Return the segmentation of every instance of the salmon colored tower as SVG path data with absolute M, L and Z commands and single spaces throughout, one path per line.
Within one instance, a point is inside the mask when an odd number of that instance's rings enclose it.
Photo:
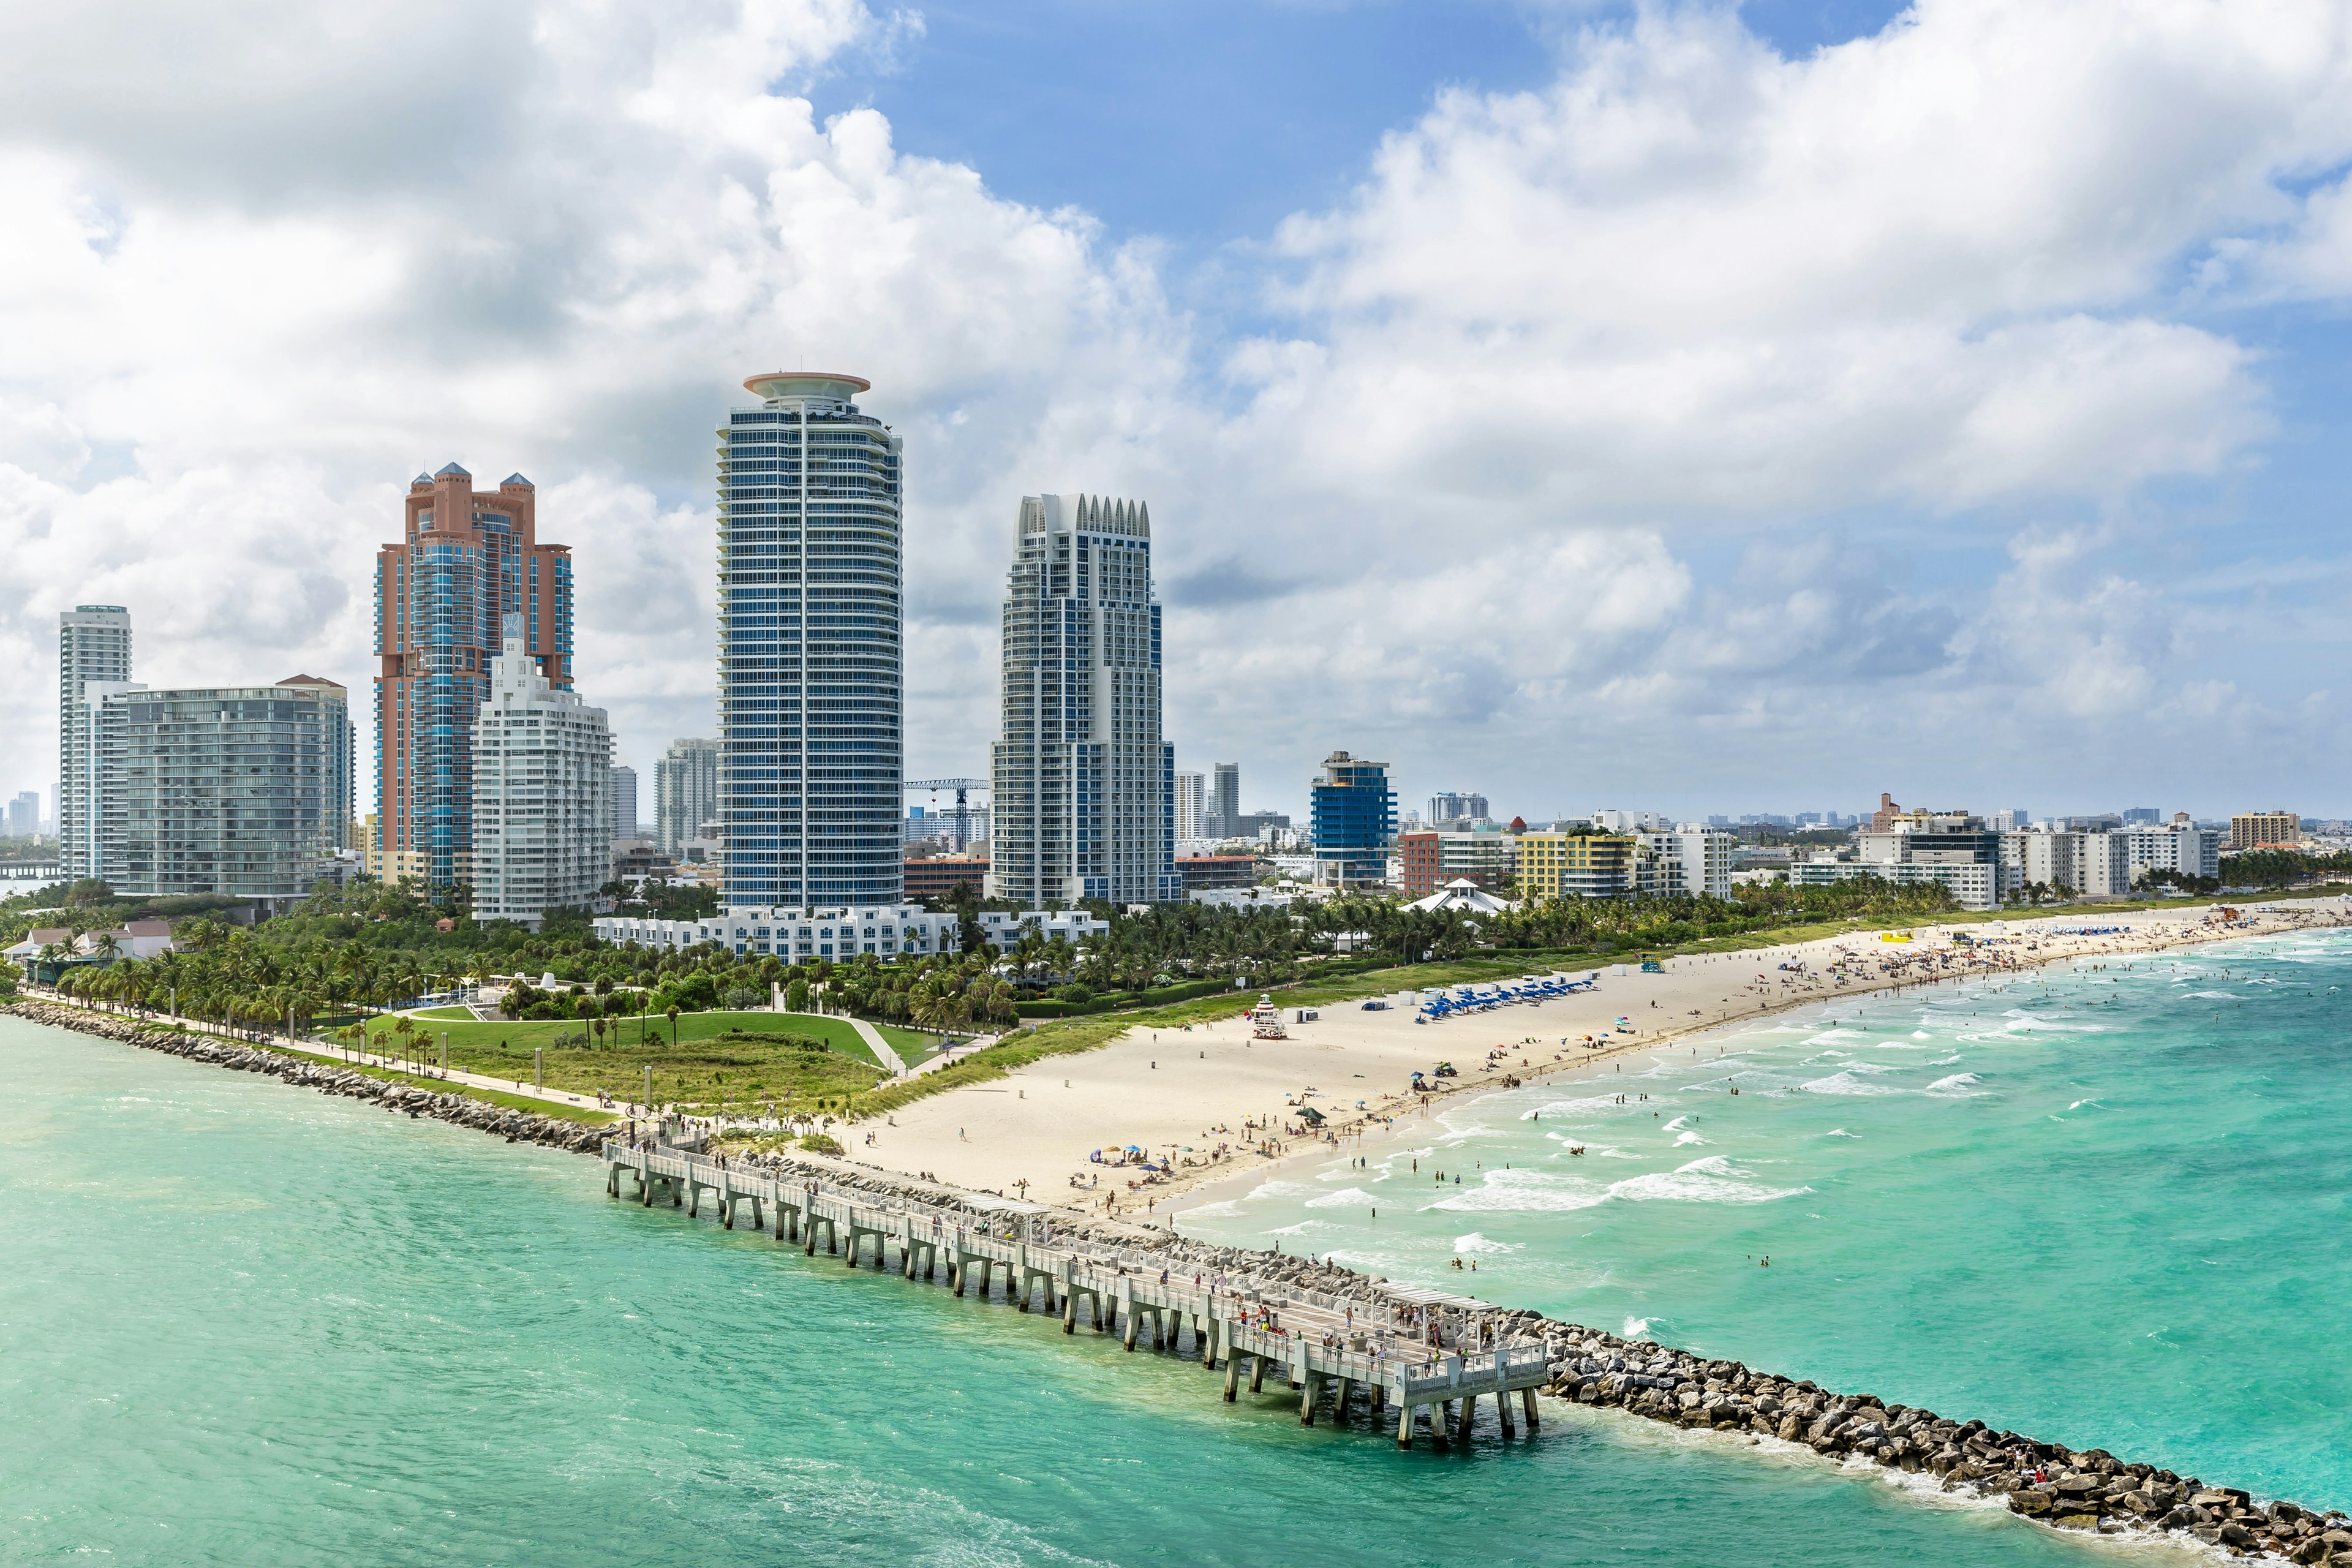
M 477 491 L 469 473 L 453 461 L 433 475 L 417 475 L 404 500 L 403 538 L 380 549 L 375 580 L 378 832 L 369 870 L 390 880 L 406 876 L 434 889 L 470 881 L 473 804 L 472 756 L 475 722 L 488 694 L 506 616 L 520 616 L 525 649 L 552 686 L 568 689 L 572 686 L 572 579 L 569 547 L 535 540 L 535 489 L 520 473 L 511 475 L 493 491 Z

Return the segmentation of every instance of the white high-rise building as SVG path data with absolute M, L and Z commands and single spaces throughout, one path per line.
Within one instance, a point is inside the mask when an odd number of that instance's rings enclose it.
M 719 547 L 720 795 L 717 810 L 725 843 L 725 899 L 730 907 L 897 906 L 902 891 L 902 541 L 901 438 L 854 402 L 871 384 L 853 375 L 774 372 L 744 382 L 759 405 L 732 409 L 719 429 Z
M 2221 843 L 2224 835 L 2218 829 L 2200 828 L 2184 821 L 2167 826 L 2135 827 L 2125 832 L 2131 873 L 2135 885 L 2146 870 L 2167 870 L 2191 877 L 2218 878 Z
M 587 909 L 610 873 L 611 743 L 605 710 L 586 706 L 575 692 L 552 687 L 530 653 L 520 616 L 509 614 L 502 654 L 493 661 L 489 693 L 475 727 L 473 763 L 473 832 L 474 916 L 479 921 L 508 919 L 536 930 L 548 910 Z
M 2067 888 L 2076 896 L 2095 899 L 2125 896 L 2130 892 L 2134 871 L 2131 836 L 2121 832 L 2052 831 L 2034 830 L 2021 836 L 2021 876 L 2024 882 Z
M 1102 497 L 1043 495 L 1024 498 L 1017 511 L 1015 552 L 1003 613 L 1001 731 L 993 752 L 992 853 L 986 892 L 1034 907 L 1100 898 L 1118 903 L 1179 901 L 1185 896 L 1173 863 L 1175 785 L 1172 750 L 1161 738 L 1161 613 L 1152 591 L 1149 512 L 1142 503 Z
M 57 804 L 62 874 L 69 880 L 102 876 L 100 835 L 101 809 L 97 749 L 95 686 L 121 689 L 131 679 L 131 627 L 127 607 L 88 604 L 60 616 L 59 662 L 59 786 Z
M 1734 849 L 1738 842 L 1736 835 L 1703 823 L 1682 823 L 1673 832 L 1656 835 L 1663 851 L 1680 861 L 1682 888 L 1685 892 L 1727 900 L 1731 896 Z
M 675 741 L 656 765 L 656 840 L 663 851 L 676 856 L 684 841 L 698 835 L 702 826 L 718 818 L 719 745 L 715 740 L 683 738 Z
M 1207 777 L 1201 772 L 1179 772 L 1175 774 L 1174 836 L 1180 842 L 1205 837 L 1203 820 L 1207 806 Z

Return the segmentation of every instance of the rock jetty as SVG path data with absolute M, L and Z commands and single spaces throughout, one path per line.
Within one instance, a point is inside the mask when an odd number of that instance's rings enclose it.
M 2275 1556 L 2301 1563 L 2352 1564 L 2352 1519 L 2280 1500 L 2258 1506 L 2250 1493 L 2091 1448 L 2083 1450 L 1862 1394 L 1845 1394 L 1645 1341 L 1635 1341 L 1521 1310 L 1503 1310 L 1488 1319 L 1500 1342 L 1543 1342 L 1553 1396 L 1677 1426 L 1745 1435 L 1756 1442 L 1801 1445 L 1832 1464 L 1872 1464 L 2006 1502 L 2011 1511 L 2044 1525 L 2102 1534 L 2179 1532 L 2241 1556 Z M 1260 1250 L 1211 1246 L 1125 1222 L 1055 1216 L 1053 1242 L 1175 1269 L 1224 1276 L 1274 1301 L 1299 1299 L 1319 1307 L 1397 1305 L 1385 1281 L 1331 1263 Z M 796 1155 L 752 1155 L 743 1162 L 823 1182 L 833 1190 L 989 1220 L 992 1213 L 969 1204 L 969 1194 L 843 1161 Z
M 385 1081 L 356 1071 L 207 1036 L 184 1032 L 147 1020 L 106 1016 L 44 1003 L 21 1000 L 0 1006 L 0 1011 L 39 1024 L 100 1037 L 236 1070 L 264 1073 L 293 1085 L 375 1103 L 387 1111 L 436 1119 L 522 1142 L 590 1154 L 599 1152 L 607 1129 L 506 1108 L 460 1095 Z
M 1553 1396 L 1682 1427 L 1746 1435 L 1751 1441 L 1801 1445 L 1832 1464 L 1867 1464 L 1933 1479 L 1943 1489 L 2005 1499 L 2010 1510 L 2043 1525 L 2104 1534 L 2180 1532 L 2234 1554 L 2352 1568 L 2352 1518 L 2278 1500 L 2258 1506 L 2251 1494 L 2090 1448 L 2083 1450 L 1865 1394 L 1837 1392 L 1645 1341 L 1634 1341 L 1523 1310 L 1502 1310 L 1487 1320 L 1499 1342 L 1543 1342 Z M 21 1000 L 0 1008 L 17 1016 L 352 1098 L 552 1148 L 595 1154 L 610 1130 L 530 1114 L 142 1021 Z M 1300 1300 L 1319 1306 L 1396 1307 L 1386 1280 L 1314 1258 L 1206 1244 L 1120 1221 L 1055 1215 L 1055 1242 L 1159 1268 L 1226 1277 L 1274 1303 Z M 821 1183 L 837 1192 L 987 1223 L 1002 1216 L 961 1190 L 813 1154 L 743 1153 L 741 1163 Z

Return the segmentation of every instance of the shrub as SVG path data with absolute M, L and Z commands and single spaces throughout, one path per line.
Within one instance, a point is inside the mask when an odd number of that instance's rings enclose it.
M 813 1152 L 836 1157 L 843 1156 L 845 1152 L 839 1142 L 828 1135 L 820 1132 L 803 1137 L 799 1142 L 800 1147 Z

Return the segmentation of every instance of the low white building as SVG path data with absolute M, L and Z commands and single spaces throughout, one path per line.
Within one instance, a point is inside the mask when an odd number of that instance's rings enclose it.
M 548 910 L 589 910 L 611 869 L 611 741 L 604 710 L 586 706 L 577 693 L 553 687 L 529 652 L 520 615 L 505 616 L 503 652 L 492 661 L 490 689 L 476 724 L 473 746 L 473 915 L 478 921 L 513 921 L 536 931 Z
M 986 942 L 1002 951 L 1017 943 L 1024 933 L 1032 931 L 1048 942 L 1058 935 L 1073 945 L 1087 936 L 1108 933 L 1109 922 L 1081 910 L 1031 910 L 1016 913 L 1003 911 L 982 911 L 978 916 Z
M 643 947 L 676 951 L 716 942 L 740 955 L 777 957 L 790 963 L 825 959 L 838 963 L 868 953 L 887 961 L 961 952 L 961 923 L 956 914 L 927 911 L 918 904 L 860 907 L 741 907 L 704 920 L 669 921 L 625 915 L 595 919 L 591 927 L 599 940 L 616 945 L 633 942 Z
M 1857 861 L 1793 862 L 1785 874 L 1788 880 L 1796 886 L 1827 886 L 1869 875 L 1898 886 L 1938 884 L 1949 889 L 1956 903 L 1965 910 L 1988 910 L 1997 907 L 2000 890 L 2000 866 L 1992 861 Z
M 1189 902 L 1213 908 L 1287 909 L 1295 900 L 1302 896 L 1302 890 L 1292 885 L 1280 892 L 1269 888 L 1229 888 L 1195 889 L 1189 896 Z

